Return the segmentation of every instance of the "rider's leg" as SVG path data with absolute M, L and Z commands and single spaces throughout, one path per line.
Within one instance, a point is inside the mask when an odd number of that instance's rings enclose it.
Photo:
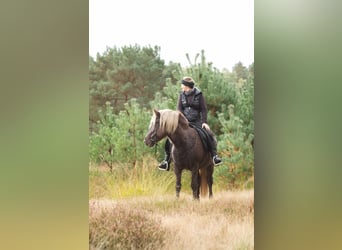
M 159 170 L 164 170 L 169 171 L 170 167 L 171 159 L 171 149 L 172 145 L 168 138 L 167 140 L 166 138 L 165 147 L 164 145 L 165 152 L 165 156 L 163 161 L 158 165 Z
M 222 163 L 222 159 L 217 155 L 217 142 L 214 137 L 215 136 L 210 133 L 207 134 L 211 135 L 208 137 L 209 151 L 213 160 L 214 165 L 218 165 Z

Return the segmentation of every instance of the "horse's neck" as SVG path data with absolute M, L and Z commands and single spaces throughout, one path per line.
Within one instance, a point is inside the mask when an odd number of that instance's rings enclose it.
M 168 136 L 172 142 L 176 147 L 179 147 L 183 145 L 188 142 L 189 134 L 190 130 L 194 130 L 193 129 L 189 127 L 188 121 L 186 119 L 183 115 L 179 114 L 179 116 L 178 125 L 176 129 L 172 134 L 168 134 Z
M 184 145 L 187 141 L 189 129 L 191 129 L 190 127 L 184 128 L 183 128 L 180 126 L 178 126 L 174 133 L 168 135 L 168 136 L 172 142 L 176 147 L 182 145 Z

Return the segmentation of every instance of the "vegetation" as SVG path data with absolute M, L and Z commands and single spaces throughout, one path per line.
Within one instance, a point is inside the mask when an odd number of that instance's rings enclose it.
M 90 249 L 160 249 L 165 243 L 166 230 L 161 227 L 160 221 L 144 210 L 138 209 L 135 207 L 131 207 L 127 210 L 127 206 L 122 205 L 102 206 L 100 207 L 96 201 L 90 203 L 89 216 L 89 237 Z
M 252 145 L 254 138 L 254 63 L 247 68 L 239 61 L 231 71 L 227 70 L 220 71 L 207 62 L 203 51 L 197 55 L 193 61 L 186 54 L 191 66 L 183 69 L 180 64 L 172 63 L 166 65 L 159 55 L 160 47 L 141 47 L 136 45 L 119 48 L 109 48 L 102 55 L 98 54 L 96 58 L 90 57 L 89 116 L 89 245 L 91 249 L 254 249 L 254 199 L 253 195 L 254 179 L 254 153 Z M 175 200 L 175 177 L 171 164 L 171 172 L 159 171 L 156 167 L 164 154 L 162 145 L 151 148 L 142 143 L 152 115 L 152 109 L 175 109 L 180 90 L 180 79 L 186 75 L 193 76 L 197 85 L 204 93 L 208 108 L 208 121 L 218 140 L 218 150 L 223 159 L 223 164 L 215 167 L 213 188 L 214 198 L 210 200 L 202 197 L 200 203 L 192 201 L 190 172 L 184 171 L 182 178 L 182 188 L 179 199 Z
M 254 167 L 254 152 L 251 144 L 254 139 L 254 63 L 247 68 L 240 61 L 233 67 L 232 72 L 228 70 L 220 71 L 211 64 L 206 62 L 204 51 L 198 54 L 193 61 L 187 56 L 191 66 L 183 69 L 180 64 L 171 63 L 167 66 L 159 56 L 160 47 L 141 47 L 136 45 L 119 48 L 108 48 L 102 55 L 98 54 L 96 58 L 90 57 L 89 70 L 90 74 L 89 141 L 90 164 L 98 166 L 105 164 L 112 172 L 115 165 L 123 165 L 122 169 L 133 172 L 137 167 L 137 163 L 152 158 L 160 160 L 163 153 L 163 147 L 149 148 L 142 143 L 154 108 L 159 109 L 165 108 L 176 109 L 177 100 L 180 90 L 180 79 L 186 75 L 192 76 L 196 82 L 196 86 L 204 92 L 208 108 L 208 121 L 218 140 L 218 150 L 224 162 L 221 166 L 215 168 L 214 177 L 216 184 L 228 189 L 236 189 L 248 187 L 253 187 Z
M 193 202 L 190 194 L 181 196 L 178 201 L 171 195 L 158 195 L 131 199 L 109 200 L 90 200 L 89 217 L 89 241 L 90 249 L 160 249 L 164 250 L 181 249 L 254 249 L 254 199 L 252 191 L 230 191 L 216 194 L 213 200 L 203 200 L 199 202 Z
M 175 188 L 175 177 L 172 171 L 166 172 L 159 171 L 155 166 L 158 162 L 153 157 L 148 155 L 142 158 L 141 161 L 137 162 L 134 168 L 130 168 L 125 164 L 115 162 L 111 172 L 106 165 L 99 166 L 97 165 L 91 166 L 89 170 L 89 199 L 120 199 L 141 196 L 151 196 L 174 192 Z M 182 191 L 190 193 L 190 185 L 189 174 L 185 174 L 183 179 L 184 187 L 182 187 Z

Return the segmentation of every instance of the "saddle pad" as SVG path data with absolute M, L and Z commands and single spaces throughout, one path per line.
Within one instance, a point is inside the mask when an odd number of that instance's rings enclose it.
M 189 126 L 195 129 L 199 135 L 203 144 L 205 149 L 209 151 L 208 142 L 210 139 L 210 134 L 209 136 L 208 131 L 191 123 L 189 123 Z

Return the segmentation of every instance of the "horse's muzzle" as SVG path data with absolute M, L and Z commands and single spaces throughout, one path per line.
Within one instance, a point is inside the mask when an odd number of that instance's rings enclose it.
M 150 147 L 154 146 L 155 142 L 152 138 L 145 138 L 144 141 L 145 144 Z

